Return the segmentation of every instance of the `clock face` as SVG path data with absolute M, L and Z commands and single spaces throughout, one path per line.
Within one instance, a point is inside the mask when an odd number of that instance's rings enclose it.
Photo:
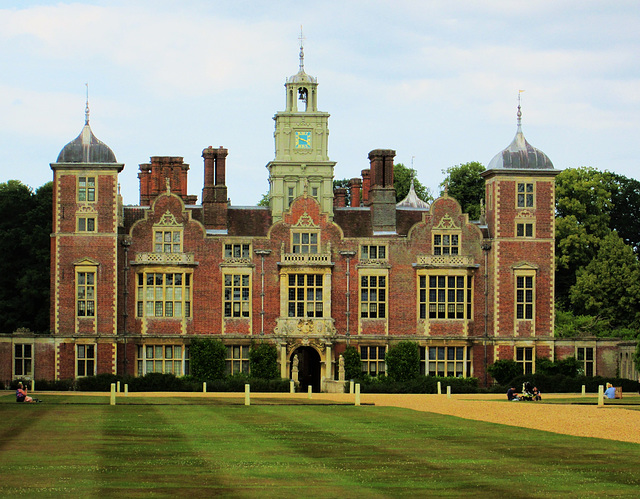
M 295 131 L 295 148 L 300 149 L 311 149 L 311 139 L 312 135 L 311 131 Z

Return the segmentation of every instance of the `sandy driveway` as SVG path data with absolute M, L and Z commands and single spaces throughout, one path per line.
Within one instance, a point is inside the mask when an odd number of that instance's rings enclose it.
M 610 406 L 598 407 L 594 405 L 554 405 L 531 402 L 507 402 L 504 395 L 453 394 L 450 399 L 445 395 L 435 395 L 413 394 L 406 395 L 386 394 L 361 394 L 361 403 L 406 408 L 421 411 L 455 416 L 463 418 L 529 428 L 570 435 L 586 437 L 593 437 L 637 443 L 640 443 L 640 410 L 633 410 Z M 244 393 L 183 393 L 149 392 L 147 393 L 130 393 L 133 397 L 147 396 L 160 397 L 169 396 L 230 398 L 243 399 Z M 354 395 L 344 394 L 313 393 L 312 399 L 350 403 L 354 401 Z M 253 393 L 251 399 L 285 398 L 308 399 L 308 394 Z M 567 394 L 544 394 L 545 399 L 574 397 L 579 400 L 581 395 Z M 93 393 L 91 395 L 109 396 L 104 393 Z M 589 399 L 594 400 L 591 393 Z

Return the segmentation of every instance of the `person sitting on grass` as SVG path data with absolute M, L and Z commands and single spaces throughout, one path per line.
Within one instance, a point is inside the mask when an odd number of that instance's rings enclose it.
M 611 383 L 607 383 L 607 387 L 605 392 L 604 395 L 609 399 L 615 399 L 615 387 L 613 387 Z
M 25 387 L 23 386 L 22 382 L 18 382 L 18 387 L 16 393 L 16 401 L 19 402 L 26 402 L 30 403 L 35 401 L 32 398 L 27 395 L 27 391 Z
M 532 392 L 534 402 L 535 401 L 540 401 L 541 399 L 540 391 L 534 385 Z
M 509 401 L 518 401 L 520 400 L 516 391 L 514 387 L 512 387 L 508 389 L 507 393 L 507 397 Z

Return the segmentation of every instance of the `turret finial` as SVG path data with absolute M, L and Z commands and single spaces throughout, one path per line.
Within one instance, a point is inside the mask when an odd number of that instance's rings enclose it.
M 85 83 L 86 89 L 86 98 L 85 117 L 85 125 L 89 125 L 89 98 L 88 83 Z
M 300 27 L 300 34 L 299 38 L 300 42 L 300 47 L 299 60 L 300 58 L 299 66 L 299 70 L 300 72 L 304 72 L 304 56 L 303 45 L 305 38 L 303 34 L 302 25 Z
M 521 126 L 521 119 L 522 115 L 521 108 L 521 94 L 526 90 L 519 90 L 518 93 L 518 102 L 517 121 L 517 125 L 519 129 Z

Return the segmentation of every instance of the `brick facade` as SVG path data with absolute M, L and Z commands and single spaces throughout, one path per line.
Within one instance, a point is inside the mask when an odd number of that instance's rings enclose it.
M 124 165 L 115 162 L 115 155 L 91 134 L 86 122 L 82 137 L 92 135 L 103 162 L 75 161 L 65 148 L 52 168 L 54 175 L 54 227 L 51 272 L 51 336 L 37 338 L 21 332 L 0 338 L 0 379 L 20 378 L 14 367 L 14 343 L 34 344 L 31 378 L 72 379 L 84 368 L 100 373 L 142 374 L 157 371 L 185 374 L 188 368 L 188 346 L 193 338 L 217 337 L 229 346 L 246 346 L 256 339 L 277 345 L 282 377 L 289 377 L 295 354 L 300 356 L 316 390 L 338 377 L 338 358 L 348 344 L 377 354 L 401 340 L 415 341 L 425 350 L 425 370 L 472 376 L 489 383 L 486 367 L 498 359 L 513 359 L 530 352 L 534 371 L 536 356 L 558 359 L 577 354 L 578 348 L 594 348 L 594 373 L 613 376 L 620 365 L 629 370 L 628 352 L 615 342 L 555 340 L 554 335 L 554 171 L 550 165 L 528 167 L 503 154 L 506 166 L 490 166 L 486 173 L 486 209 L 479 221 L 472 220 L 446 192 L 428 208 L 396 206 L 392 167 L 395 151 L 380 148 L 369 153 L 370 166 L 349 183 L 351 204 L 347 207 L 343 188 L 335 203 L 326 203 L 326 186 L 331 184 L 334 163 L 326 156 L 326 136 L 318 147 L 316 165 L 309 168 L 302 153 L 280 145 L 270 171 L 279 186 L 272 194 L 278 201 L 270 208 L 232 206 L 227 200 L 226 148 L 204 148 L 202 204 L 186 191 L 189 166 L 179 157 L 152 156 L 149 163 L 140 165 L 140 206 L 123 206 L 117 188 L 118 176 Z M 276 115 L 276 143 L 295 125 L 301 114 L 296 110 Z M 326 130 L 328 114 L 317 111 L 314 104 L 309 112 L 320 131 Z M 288 82 L 303 87 L 307 80 L 299 74 Z M 302 132 L 302 144 L 315 144 L 313 136 Z

